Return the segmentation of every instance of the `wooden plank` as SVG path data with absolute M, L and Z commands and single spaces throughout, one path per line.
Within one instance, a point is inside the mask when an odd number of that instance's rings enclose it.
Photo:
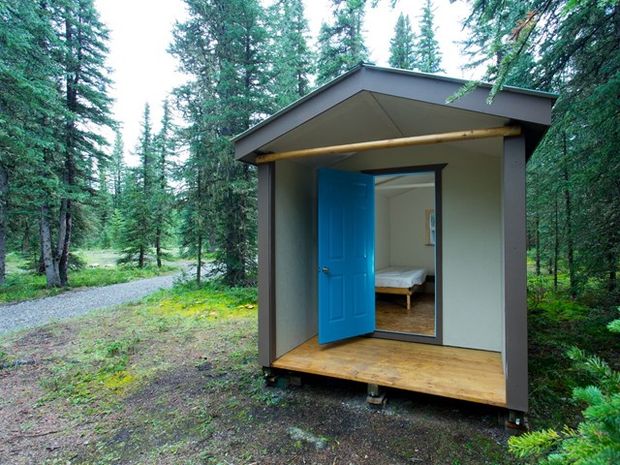
M 320 346 L 315 337 L 272 362 L 273 367 L 401 389 L 459 399 L 502 407 L 506 407 L 505 382 L 500 353 L 374 338 L 355 338 L 347 341 Z
M 477 129 L 434 134 L 379 140 L 310 148 L 258 155 L 255 162 L 259 164 L 286 159 L 294 159 L 308 157 L 360 152 L 373 150 L 432 144 L 499 137 L 519 136 L 522 129 L 518 126 L 506 126 L 502 127 Z
M 407 295 L 411 295 L 412 293 L 412 288 L 405 288 L 383 287 L 375 287 L 375 292 L 377 293 L 384 294 Z

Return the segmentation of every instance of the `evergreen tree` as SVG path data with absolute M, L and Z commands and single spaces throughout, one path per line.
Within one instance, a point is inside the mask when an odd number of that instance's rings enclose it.
M 264 12 L 257 1 L 187 0 L 189 18 L 187 22 L 177 25 L 172 52 L 179 57 L 184 71 L 195 76 L 195 81 L 177 91 L 186 108 L 185 113 L 191 117 L 194 152 L 204 163 L 208 177 L 202 181 L 206 185 L 213 212 L 211 227 L 215 229 L 216 264 L 227 284 L 241 285 L 254 283 L 256 278 L 256 184 L 254 168 L 235 162 L 229 136 L 242 132 L 269 111 L 268 83 L 265 79 L 266 74 L 268 37 L 264 25 Z
M 195 278 L 197 283 L 201 284 L 204 259 L 204 255 L 210 243 L 214 243 L 214 230 L 210 227 L 214 221 L 214 210 L 211 204 L 212 195 L 206 181 L 212 177 L 208 172 L 209 164 L 205 158 L 204 145 L 196 138 L 190 137 L 190 155 L 180 172 L 184 185 L 180 198 L 182 207 L 180 228 L 179 232 L 181 245 L 184 255 L 196 258 L 196 271 Z
M 50 9 L 45 11 L 56 34 L 56 42 L 39 42 L 47 54 L 55 58 L 62 72 L 53 76 L 64 107 L 61 113 L 46 117 L 42 122 L 50 127 L 57 142 L 54 146 L 48 146 L 43 149 L 43 166 L 41 173 L 51 181 L 45 184 L 51 191 L 40 200 L 40 236 L 42 260 L 49 286 L 67 285 L 70 249 L 74 235 L 74 218 L 92 193 L 91 183 L 97 162 L 106 158 L 101 148 L 107 143 L 98 130 L 103 126 L 114 126 L 110 116 L 110 99 L 107 93 L 110 82 L 105 64 L 107 31 L 101 22 L 92 0 L 66 0 L 52 3 Z M 52 205 L 51 199 L 60 198 L 59 206 Z M 52 227 L 52 217 L 58 218 L 57 228 Z M 42 9 L 47 3 L 41 2 Z M 54 183 L 57 178 L 61 183 Z
M 269 10 L 269 30 L 273 43 L 271 47 L 273 55 L 271 57 L 273 80 L 273 93 L 275 101 L 275 111 L 298 99 L 309 92 L 310 79 L 313 69 L 313 55 L 308 46 L 308 22 L 304 14 L 303 0 L 278 0 Z
M 433 9 L 432 0 L 426 0 L 423 10 L 421 21 L 420 30 L 415 50 L 417 70 L 429 73 L 438 73 L 443 71 L 441 64 L 441 54 L 437 40 L 435 38 L 435 31 Z
M 488 65 L 484 79 L 494 81 L 490 99 L 507 83 L 559 91 L 560 97 L 555 107 L 554 124 L 529 164 L 528 175 L 531 184 L 536 172 L 550 173 L 539 178 L 540 189 L 529 193 L 537 198 L 529 201 L 529 205 L 536 205 L 538 221 L 530 222 L 530 237 L 544 237 L 536 244 L 536 255 L 551 262 L 550 271 L 556 276 L 559 266 L 566 266 L 569 276 L 569 294 L 578 295 L 590 279 L 604 279 L 609 291 L 617 291 L 617 275 L 620 256 L 620 199 L 616 180 L 620 178 L 620 163 L 616 150 L 620 142 L 617 97 L 620 93 L 620 8 L 618 2 L 600 2 L 593 0 L 573 2 L 533 0 L 511 2 L 475 2 L 466 25 L 475 36 L 464 44 L 469 52 L 478 56 L 478 64 Z M 543 240 L 548 232 L 552 233 L 553 240 Z M 476 84 L 472 82 L 463 92 Z
M 140 159 L 140 167 L 129 170 L 124 187 L 123 204 L 123 256 L 121 260 L 125 262 L 135 261 L 140 268 L 145 266 L 155 238 L 155 228 L 153 211 L 156 207 L 154 200 L 154 193 L 157 181 L 156 174 L 156 160 L 155 156 L 150 113 L 150 107 L 147 103 L 144 109 L 140 139 L 137 151 Z
M 108 180 L 109 172 L 107 160 L 101 160 L 97 168 L 98 174 L 98 180 L 97 184 L 96 195 L 92 204 L 93 212 L 96 216 L 96 226 L 97 236 L 95 242 L 97 246 L 107 248 L 111 246 L 110 229 L 110 223 L 114 210 L 112 193 L 110 193 Z
M 120 260 L 121 263 L 135 263 L 141 268 L 145 266 L 147 261 L 147 255 L 150 251 L 153 237 L 150 226 L 152 221 L 148 199 L 144 192 L 143 181 L 143 173 L 141 168 L 131 168 L 127 170 L 123 189 L 124 191 L 122 207 L 122 233 L 121 244 L 122 256 Z
M 171 159 L 174 155 L 175 151 L 175 145 L 173 135 L 174 128 L 172 123 L 169 104 L 168 100 L 165 100 L 163 106 L 163 114 L 161 122 L 161 129 L 153 141 L 156 160 L 155 161 L 155 183 L 153 187 L 153 194 L 155 239 L 154 246 L 157 266 L 161 269 L 164 254 L 163 249 L 163 243 L 169 237 L 172 218 L 172 193 L 170 189 L 168 181 L 171 167 Z
M 322 84 L 340 75 L 361 62 L 367 60 L 367 51 L 362 34 L 362 29 L 366 0 L 332 0 L 333 24 L 322 23 L 319 35 L 319 53 L 317 65 L 318 70 L 317 83 Z
M 394 35 L 390 42 L 390 50 L 389 65 L 395 68 L 406 69 L 414 69 L 416 66 L 416 60 L 414 48 L 414 37 L 411 28 L 409 17 L 401 13 L 397 21 L 395 28 Z
M 50 49 L 56 49 L 59 44 L 51 22 L 51 12 L 41 4 L 24 0 L 0 0 L 0 285 L 4 282 L 8 230 L 11 223 L 23 229 L 23 237 L 29 237 L 30 222 L 19 220 L 26 217 L 35 219 L 39 201 L 48 197 L 48 190 L 54 187 L 55 175 L 53 164 L 44 165 L 42 154 L 45 149 L 59 148 L 52 125 L 47 123 L 63 114 L 62 104 L 54 83 L 61 77 L 61 70 L 55 55 L 49 53 Z M 18 230 L 13 230 L 13 236 L 20 235 Z
M 117 129 L 115 133 L 115 139 L 111 159 L 109 164 L 109 168 L 111 179 L 111 190 L 113 202 L 113 208 L 118 209 L 120 206 L 120 202 L 122 191 L 122 182 L 126 167 L 124 161 L 124 145 L 121 132 Z

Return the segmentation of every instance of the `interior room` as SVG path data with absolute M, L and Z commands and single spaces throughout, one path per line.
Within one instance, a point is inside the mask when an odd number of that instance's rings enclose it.
M 435 281 L 435 173 L 427 172 L 382 175 L 375 177 L 375 269 L 376 325 L 377 330 L 434 337 L 436 328 Z

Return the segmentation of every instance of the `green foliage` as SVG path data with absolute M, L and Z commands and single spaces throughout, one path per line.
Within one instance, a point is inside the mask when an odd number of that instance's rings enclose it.
M 320 46 L 317 67 L 317 84 L 323 84 L 347 71 L 359 63 L 367 60 L 367 51 L 362 34 L 362 29 L 366 0 L 332 0 L 333 24 L 322 23 L 318 39 Z
M 509 450 L 519 458 L 533 457 L 537 459 L 541 465 L 588 464 L 612 464 L 620 462 L 620 372 L 614 370 L 599 357 L 589 355 L 584 351 L 573 347 L 566 353 L 578 369 L 586 374 L 596 383 L 585 387 L 578 387 L 573 390 L 573 401 L 587 405 L 583 413 L 583 419 L 575 429 L 565 426 L 560 432 L 550 429 L 528 433 L 521 436 L 511 438 L 509 442 Z M 620 321 L 618 319 L 610 324 L 613 329 Z
M 432 73 L 438 73 L 443 71 L 441 64 L 441 54 L 438 43 L 435 37 L 435 31 L 433 9 L 432 0 L 426 0 L 423 10 L 420 28 L 420 32 L 415 45 L 415 55 L 416 69 L 423 72 Z
M 155 241 L 156 231 L 155 213 L 156 203 L 155 193 L 157 188 L 155 153 L 150 115 L 150 107 L 147 103 L 144 108 L 140 140 L 138 150 L 141 166 L 128 171 L 125 180 L 123 203 L 123 220 L 122 248 L 123 256 L 120 262 L 125 263 L 135 262 L 139 267 L 144 267 L 147 263 Z
M 414 37 L 411 28 L 409 17 L 401 13 L 396 24 L 394 34 L 390 42 L 390 51 L 389 64 L 393 67 L 403 69 L 414 69 L 416 65 L 416 59 L 414 47 Z
M 268 21 L 267 26 L 271 40 L 269 61 L 271 62 L 272 86 L 271 92 L 275 103 L 273 111 L 280 109 L 308 93 L 310 86 L 310 78 L 314 69 L 314 55 L 308 46 L 309 34 L 308 22 L 304 14 L 303 0 L 281 0 L 274 3 L 268 11 Z
M 101 22 L 92 0 L 61 0 L 49 2 L 0 1 L 0 80 L 2 88 L 0 99 L 0 209 L 0 276 L 4 273 L 5 237 L 20 237 L 23 252 L 35 250 L 43 255 L 49 286 L 67 285 L 72 244 L 80 241 L 96 215 L 89 215 L 86 205 L 106 202 L 96 197 L 92 184 L 104 168 L 106 156 L 102 148 L 107 144 L 100 130 L 106 126 L 111 127 L 108 69 L 105 64 L 107 31 Z M 32 242 L 37 230 L 40 236 Z
M 223 275 L 226 282 L 232 285 L 249 285 L 256 281 L 256 187 L 255 168 L 234 161 L 233 150 L 229 137 L 245 130 L 270 110 L 268 74 L 263 67 L 269 56 L 267 32 L 264 26 L 265 13 L 258 1 L 187 0 L 188 20 L 176 26 L 171 51 L 178 57 L 185 72 L 193 77 L 192 81 L 175 92 L 183 115 L 189 126 L 182 135 L 189 148 L 189 156 L 182 171 L 185 177 L 183 225 L 185 249 L 195 251 L 200 265 L 205 244 L 216 248 L 216 267 Z M 198 229 L 190 222 L 200 221 Z
M 174 136 L 175 129 L 172 120 L 171 112 L 168 100 L 163 102 L 163 113 L 160 130 L 153 141 L 155 156 L 154 181 L 151 202 L 154 226 L 154 243 L 157 267 L 162 267 L 162 261 L 167 255 L 164 249 L 164 245 L 171 235 L 173 218 L 173 194 L 169 184 L 172 159 L 176 151 L 176 142 Z
M 593 280 L 605 281 L 610 302 L 618 297 L 617 275 L 620 258 L 620 198 L 615 180 L 620 177 L 620 160 L 617 155 L 617 147 L 620 142 L 617 96 L 620 91 L 620 53 L 618 49 L 620 3 L 594 0 L 567 2 L 562 0 L 486 1 L 472 1 L 472 12 L 465 25 L 471 31 L 465 47 L 471 58 L 470 67 L 487 66 L 484 79 L 494 81 L 489 100 L 506 84 L 551 90 L 560 94 L 555 106 L 554 123 L 528 164 L 528 227 L 529 245 L 536 253 L 536 273 L 554 275 L 554 289 L 560 288 L 559 277 L 563 270 L 568 271 L 569 291 L 572 299 L 585 294 Z M 476 85 L 472 83 L 461 91 L 460 96 Z

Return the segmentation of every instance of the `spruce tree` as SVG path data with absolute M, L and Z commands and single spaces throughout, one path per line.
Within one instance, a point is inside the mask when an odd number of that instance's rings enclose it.
M 332 24 L 322 23 L 319 35 L 319 53 L 317 65 L 317 84 L 322 84 L 340 75 L 361 62 L 366 61 L 368 56 L 362 33 L 364 11 L 366 4 L 366 0 L 332 0 L 332 6 L 333 20 Z
M 530 236 L 540 236 L 535 254 L 548 263 L 551 274 L 555 275 L 565 267 L 569 277 L 568 293 L 573 296 L 578 295 L 596 278 L 606 283 L 608 291 L 617 292 L 617 277 L 620 255 L 620 200 L 615 182 L 620 176 L 620 164 L 616 149 L 620 144 L 617 103 L 617 97 L 620 93 L 620 54 L 617 47 L 620 42 L 620 5 L 616 2 L 598 2 L 594 0 L 575 2 L 532 0 L 524 2 L 514 0 L 506 2 L 475 3 L 466 24 L 472 36 L 465 44 L 467 51 L 477 58 L 478 65 L 487 65 L 485 79 L 493 82 L 489 100 L 507 83 L 559 92 L 560 96 L 555 106 L 554 124 L 528 164 L 528 181 L 532 183 L 536 175 L 541 187 L 536 191 L 530 190 L 528 204 L 536 207 L 535 221 L 530 222 Z
M 59 43 L 50 18 L 52 13 L 39 3 L 25 0 L 0 0 L 0 232 L 0 284 L 4 282 L 8 233 L 12 223 L 23 231 L 12 230 L 12 236 L 29 237 L 30 224 L 36 221 L 38 205 L 44 199 L 48 199 L 57 182 L 54 164 L 45 165 L 42 154 L 44 150 L 61 148 L 55 135 L 53 120 L 57 120 L 63 113 L 62 103 L 56 88 L 56 82 L 62 75 L 57 58 L 50 50 L 59 48 Z M 59 285 L 59 279 L 48 284 Z
M 123 199 L 123 222 L 124 230 L 123 237 L 122 262 L 136 262 L 140 269 L 146 265 L 155 237 L 154 210 L 156 206 L 154 199 L 154 194 L 156 186 L 156 161 L 154 149 L 150 111 L 150 106 L 146 103 L 143 114 L 141 134 L 137 150 L 140 161 L 140 166 L 129 171 L 126 177 Z
M 67 112 L 62 132 L 64 144 L 64 169 L 62 175 L 65 193 L 61 198 L 55 261 L 57 261 L 61 285 L 66 286 L 68 282 L 69 257 L 74 225 L 73 221 L 74 205 L 81 203 L 83 198 L 89 194 L 88 179 L 92 176 L 96 160 L 103 160 L 106 156 L 101 148 L 108 143 L 98 130 L 102 126 L 112 127 L 114 123 L 111 118 L 111 99 L 107 93 L 110 84 L 109 71 L 106 65 L 108 31 L 100 19 L 93 0 L 65 0 L 61 12 L 59 29 L 63 43 L 63 53 L 62 65 L 64 73 L 63 89 L 65 105 Z
M 308 37 L 309 33 L 308 22 L 304 14 L 303 0 L 279 0 L 273 4 L 269 11 L 269 32 L 272 38 L 272 54 L 269 60 L 272 64 L 273 86 L 272 92 L 275 100 L 275 111 L 298 99 L 309 92 L 310 78 L 313 71 L 313 55 L 308 45 Z
M 171 48 L 181 61 L 183 70 L 195 77 L 193 82 L 177 91 L 193 126 L 190 143 L 196 144 L 192 150 L 204 160 L 207 177 L 204 181 L 213 209 L 212 223 L 217 267 L 227 284 L 245 285 L 254 283 L 256 278 L 256 181 L 254 168 L 235 161 L 229 137 L 248 128 L 270 109 L 266 65 L 268 61 L 268 38 L 264 23 L 265 14 L 258 1 L 235 1 L 214 0 L 206 1 L 187 0 L 189 20 L 176 26 L 175 41 Z M 195 34 L 195 30 L 200 30 L 202 34 Z
M 438 73 L 443 71 L 441 64 L 441 54 L 438 43 L 435 37 L 435 33 L 434 18 L 432 0 L 426 0 L 423 10 L 420 26 L 420 31 L 415 48 L 416 62 L 417 70 L 429 73 Z
M 389 63 L 391 67 L 410 70 L 415 69 L 416 65 L 414 38 L 411 28 L 409 17 L 401 13 L 398 18 L 395 28 L 394 35 L 390 42 L 390 52 Z
M 120 202 L 122 191 L 122 184 L 125 171 L 124 152 L 124 145 L 121 132 L 117 129 L 115 132 L 115 137 L 109 168 L 111 180 L 111 190 L 113 202 L 113 208 L 116 209 L 120 207 Z
M 155 255 L 158 268 L 161 268 L 164 255 L 163 246 L 165 240 L 169 237 L 172 220 L 172 193 L 168 182 L 171 169 L 172 158 L 175 152 L 174 131 L 168 99 L 163 102 L 163 113 L 160 130 L 152 143 L 155 157 L 155 167 L 153 193 L 153 197 L 152 201 L 154 208 L 154 213 Z

